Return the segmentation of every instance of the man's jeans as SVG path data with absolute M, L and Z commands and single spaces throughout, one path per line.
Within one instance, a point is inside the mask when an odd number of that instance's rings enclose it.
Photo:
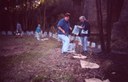
M 87 36 L 83 36 L 85 37 L 80 37 L 81 39 L 82 44 L 83 48 L 83 51 L 87 51 Z
M 69 37 L 63 34 L 58 34 L 58 38 L 61 40 L 63 45 L 62 46 L 62 53 L 67 52 L 68 52 L 68 49 L 70 41 Z

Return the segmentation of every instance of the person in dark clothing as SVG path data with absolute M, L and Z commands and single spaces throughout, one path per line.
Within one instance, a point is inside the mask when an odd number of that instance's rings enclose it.
M 86 16 L 80 16 L 79 18 L 80 22 L 80 26 L 77 27 L 80 28 L 79 36 L 80 36 L 82 44 L 83 50 L 83 54 L 87 54 L 87 38 L 89 37 L 90 33 L 90 25 L 87 21 L 85 17 Z
M 18 21 L 17 23 L 16 28 L 16 36 L 18 36 L 22 37 L 22 31 L 23 33 L 21 25 Z

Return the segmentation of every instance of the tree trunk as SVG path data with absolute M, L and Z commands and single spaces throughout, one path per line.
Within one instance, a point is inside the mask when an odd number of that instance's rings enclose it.
M 106 28 L 107 35 L 106 40 L 106 51 L 107 53 L 111 52 L 111 35 L 112 21 L 112 1 L 111 0 L 107 0 L 107 21 L 106 25 L 107 23 Z
M 43 16 L 44 14 L 43 18 L 44 16 L 43 25 L 43 31 L 47 30 L 46 29 L 46 2 L 47 4 L 46 0 L 45 0 L 44 5 L 44 11 Z
M 96 0 L 97 14 L 97 19 L 99 30 L 99 35 L 101 44 L 102 52 L 105 52 L 105 43 L 103 29 L 103 25 L 102 21 L 103 23 L 102 19 L 102 15 L 101 4 L 101 0 Z

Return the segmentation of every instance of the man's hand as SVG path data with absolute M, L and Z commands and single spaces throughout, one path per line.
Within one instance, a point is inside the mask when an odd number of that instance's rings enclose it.
M 62 31 L 65 35 L 65 31 L 63 30 Z
M 72 28 L 70 27 L 71 32 L 72 30 Z
M 77 27 L 82 29 L 84 27 L 81 26 L 79 26 Z

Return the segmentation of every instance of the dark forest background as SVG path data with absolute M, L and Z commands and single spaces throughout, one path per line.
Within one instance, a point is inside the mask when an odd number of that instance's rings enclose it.
M 100 1 L 100 0 L 2 0 L 0 2 L 0 15 L 1 13 L 0 28 L 1 26 L 0 30 L 9 30 L 14 31 L 16 26 L 16 23 L 19 22 L 21 23 L 24 30 L 35 30 L 35 26 L 39 23 L 41 23 L 42 27 L 42 29 L 48 29 L 52 26 L 55 26 L 58 20 L 62 17 L 65 12 L 70 12 L 71 14 L 71 24 L 72 26 L 78 22 L 78 20 L 79 16 L 83 15 L 86 16 L 91 24 L 92 28 L 93 27 L 95 28 L 92 30 L 97 30 L 97 9 L 96 7 L 97 1 Z M 112 1 L 113 5 L 112 3 L 113 8 L 111 8 L 113 12 L 113 14 L 111 15 L 113 19 L 113 21 L 118 21 L 123 3 L 125 1 L 121 0 L 115 0 L 108 2 L 111 3 Z M 108 0 L 101 0 L 101 9 L 102 9 L 103 20 L 104 26 L 106 22 L 105 22 L 107 15 L 107 1 L 110 1 Z
M 70 20 L 72 28 L 75 24 L 77 24 L 79 16 L 84 15 L 88 20 L 91 26 L 91 34 L 93 35 L 98 34 L 98 36 L 100 40 L 102 46 L 102 50 L 106 52 L 110 52 L 114 45 L 114 49 L 128 49 L 128 44 L 127 39 L 128 41 L 128 35 L 127 30 L 128 32 L 128 25 L 127 27 L 128 21 L 128 9 L 127 4 L 128 6 L 128 1 L 126 0 L 0 0 L 0 31 L 15 31 L 17 22 L 20 22 L 24 31 L 34 31 L 38 23 L 42 24 L 41 25 L 42 30 L 45 31 L 50 32 L 48 31 L 55 32 L 56 32 L 55 28 L 57 23 L 59 19 L 63 17 L 63 14 L 67 12 L 71 13 L 71 20 Z M 120 45 L 120 47 L 118 46 L 116 45 Z

